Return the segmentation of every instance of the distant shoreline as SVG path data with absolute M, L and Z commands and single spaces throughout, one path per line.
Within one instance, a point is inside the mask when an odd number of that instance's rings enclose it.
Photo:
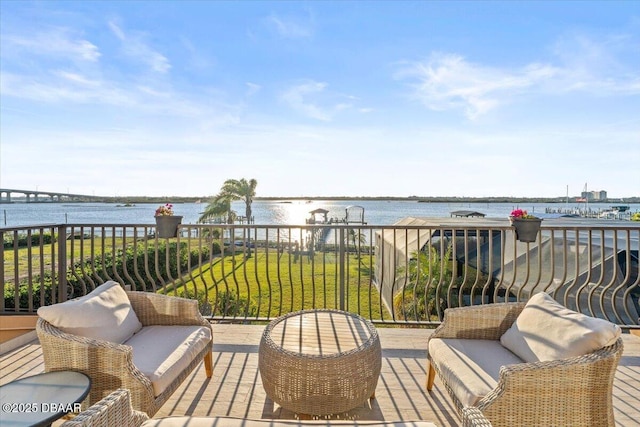
M 524 202 L 533 203 L 585 203 L 578 201 L 576 197 L 570 197 L 568 201 L 565 197 L 508 197 L 504 196 L 496 197 L 440 197 L 436 196 L 430 197 L 423 197 L 415 196 L 407 197 L 385 196 L 364 196 L 360 197 L 346 196 L 312 197 L 307 197 L 300 196 L 296 197 L 255 197 L 254 200 L 280 201 L 293 200 L 310 200 L 314 201 L 323 200 L 361 200 L 365 201 L 369 200 L 376 201 L 413 201 L 427 203 L 520 203 Z M 590 200 L 589 203 L 640 203 L 640 197 L 630 197 L 621 199 Z
M 420 203 L 528 203 L 572 204 L 585 203 L 574 197 L 567 198 L 565 197 L 509 197 L 505 196 L 495 197 L 443 197 L 439 196 L 429 197 L 413 196 L 407 197 L 389 196 L 268 196 L 264 197 L 254 197 L 254 201 L 343 201 L 347 200 L 358 201 L 414 201 Z M 101 197 L 83 201 L 71 201 L 67 200 L 60 202 L 42 201 L 29 203 L 134 203 L 194 203 L 198 202 L 205 203 L 212 199 L 212 196 L 201 197 L 193 196 L 186 197 L 182 196 L 124 196 L 120 197 Z M 628 197 L 621 199 L 590 200 L 589 203 L 629 204 L 640 203 L 640 197 Z M 27 203 L 23 198 L 13 198 L 10 203 Z

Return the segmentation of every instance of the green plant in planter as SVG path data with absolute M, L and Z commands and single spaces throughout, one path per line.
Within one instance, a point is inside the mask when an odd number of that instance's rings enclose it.
M 407 274 L 409 279 L 403 290 L 394 296 L 394 308 L 396 315 L 399 319 L 414 320 L 432 320 L 438 318 L 438 314 L 443 312 L 446 307 L 447 295 L 452 279 L 452 268 L 450 259 L 453 246 L 449 245 L 442 255 L 434 246 L 429 246 L 426 252 L 420 251 L 413 252 L 407 267 L 398 268 L 398 273 L 402 275 Z M 439 282 L 445 286 L 438 286 Z
M 173 210 L 173 205 L 169 203 L 158 207 L 155 212 L 156 226 L 158 237 L 163 238 L 169 238 L 176 237 L 178 227 L 181 222 L 183 216 L 175 216 Z
M 525 210 L 517 209 L 512 211 L 509 218 L 511 223 L 515 228 L 516 235 L 517 239 L 523 242 L 533 242 L 536 240 L 542 219 L 530 214 Z

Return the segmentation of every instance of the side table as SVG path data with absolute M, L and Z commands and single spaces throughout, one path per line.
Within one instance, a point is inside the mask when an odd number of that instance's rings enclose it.
M 72 371 L 53 371 L 19 379 L 0 387 L 0 418 L 2 427 L 17 426 L 47 426 L 67 413 L 79 411 L 81 403 L 89 393 L 91 386 L 91 379 L 83 373 Z
M 358 315 L 337 310 L 305 310 L 288 314 L 272 321 L 265 329 L 259 346 L 259 369 L 265 391 L 268 397 L 281 406 L 297 413 L 303 418 L 312 415 L 331 415 L 351 410 L 374 396 L 381 367 L 381 347 L 377 331 L 372 323 Z

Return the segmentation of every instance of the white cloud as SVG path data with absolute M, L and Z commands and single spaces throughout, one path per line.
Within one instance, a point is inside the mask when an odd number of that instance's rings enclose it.
M 355 97 L 341 94 L 326 90 L 329 87 L 327 83 L 310 80 L 291 87 L 282 94 L 281 99 L 288 105 L 296 111 L 305 116 L 327 122 L 333 119 L 337 113 L 352 109 L 354 105 L 350 102 L 344 102 L 344 98 L 351 102 Z
M 214 59 L 213 55 L 202 51 L 197 48 L 190 40 L 183 36 L 180 36 L 179 39 L 182 45 L 188 54 L 189 54 L 186 60 L 184 65 L 188 68 L 195 70 L 206 70 L 214 67 L 216 61 Z
M 305 23 L 293 17 L 281 17 L 273 13 L 267 17 L 267 21 L 270 26 L 276 29 L 277 33 L 281 36 L 287 38 L 307 38 L 313 36 L 313 27 L 311 23 Z
M 55 74 L 71 83 L 76 84 L 83 86 L 88 86 L 94 88 L 102 83 L 98 81 L 77 73 L 66 71 L 60 70 L 52 72 Z
M 198 127 L 222 126 L 238 123 L 240 111 L 239 105 L 225 103 L 222 99 L 223 95 L 216 93 L 209 93 L 202 87 L 199 94 L 194 94 L 176 91 L 170 88 L 159 89 L 150 84 L 141 85 L 131 84 L 125 81 L 107 80 L 98 80 L 76 73 L 56 70 L 47 75 L 24 75 L 2 72 L 0 78 L 0 93 L 5 96 L 58 105 L 73 104 L 82 104 L 101 109 L 105 112 L 119 110 L 128 111 L 128 116 L 144 116 L 156 118 L 169 116 L 176 122 L 181 119 L 193 120 L 192 125 Z
M 583 34 L 569 34 L 558 39 L 551 50 L 554 57 L 546 63 L 533 62 L 517 68 L 503 67 L 470 62 L 461 55 L 449 53 L 434 53 L 425 61 L 403 63 L 395 75 L 397 79 L 410 81 L 414 89 L 413 96 L 429 108 L 436 111 L 451 110 L 462 110 L 469 119 L 475 119 L 510 102 L 515 96 L 549 94 L 556 96 L 576 91 L 606 96 L 624 93 L 631 95 L 640 93 L 640 63 L 639 59 L 640 51 L 632 36 L 615 35 L 596 40 Z
M 21 54 L 33 55 L 47 57 L 62 58 L 74 61 L 83 61 L 96 62 L 100 58 L 101 54 L 97 46 L 70 29 L 58 27 L 54 27 L 46 30 L 34 33 L 19 35 L 13 34 L 3 35 L 3 49 L 14 49 L 19 50 Z
M 170 100 L 172 94 L 169 92 L 155 89 L 155 88 L 145 85 L 141 85 L 137 86 L 137 88 L 141 93 L 149 95 L 154 98 L 162 98 L 166 100 Z
M 54 70 L 50 74 L 42 75 L 20 75 L 6 72 L 2 73 L 0 81 L 0 91 L 3 96 L 8 96 L 40 102 L 56 103 L 61 104 L 65 102 L 84 103 L 93 102 L 101 104 L 116 105 L 122 107 L 135 105 L 135 96 L 127 90 L 112 86 L 104 82 L 92 80 L 88 77 L 66 71 Z
M 324 91 L 327 86 L 326 83 L 311 81 L 306 83 L 300 84 L 290 88 L 282 95 L 282 99 L 292 108 L 309 117 L 324 121 L 331 121 L 331 115 L 332 114 L 307 99 L 311 95 L 318 94 Z
M 583 91 L 606 96 L 619 93 L 636 94 L 640 93 L 640 46 L 636 37 L 618 34 L 601 37 L 597 39 L 578 33 L 572 33 L 560 37 L 551 48 L 553 53 L 561 65 L 563 72 L 555 87 L 556 90 L 567 91 Z
M 435 110 L 463 109 L 468 118 L 474 119 L 505 103 L 510 97 L 535 85 L 543 80 L 551 77 L 559 71 L 552 67 L 540 64 L 533 64 L 518 70 L 504 70 L 497 68 L 484 66 L 468 62 L 461 55 L 436 53 L 427 61 L 407 64 L 396 74 L 396 78 L 413 80 L 414 96 L 429 108 Z
M 109 27 L 116 36 L 123 44 L 123 49 L 126 55 L 142 62 L 149 66 L 154 71 L 160 73 L 166 73 L 170 70 L 171 65 L 167 57 L 156 51 L 145 42 L 146 35 L 142 33 L 136 32 L 127 33 L 117 24 L 113 21 L 108 22 Z
M 261 90 L 261 86 L 257 84 L 250 82 L 246 82 L 247 90 L 246 96 L 251 96 Z

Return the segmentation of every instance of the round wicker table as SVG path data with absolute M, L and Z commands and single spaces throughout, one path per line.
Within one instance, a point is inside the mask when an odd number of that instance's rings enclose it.
M 378 334 L 373 324 L 358 315 L 336 310 L 321 309 L 294 312 L 273 320 L 265 329 L 259 346 L 259 370 L 267 396 L 282 407 L 298 414 L 303 418 L 314 415 L 328 415 L 341 413 L 355 408 L 374 396 L 381 366 L 381 349 Z

